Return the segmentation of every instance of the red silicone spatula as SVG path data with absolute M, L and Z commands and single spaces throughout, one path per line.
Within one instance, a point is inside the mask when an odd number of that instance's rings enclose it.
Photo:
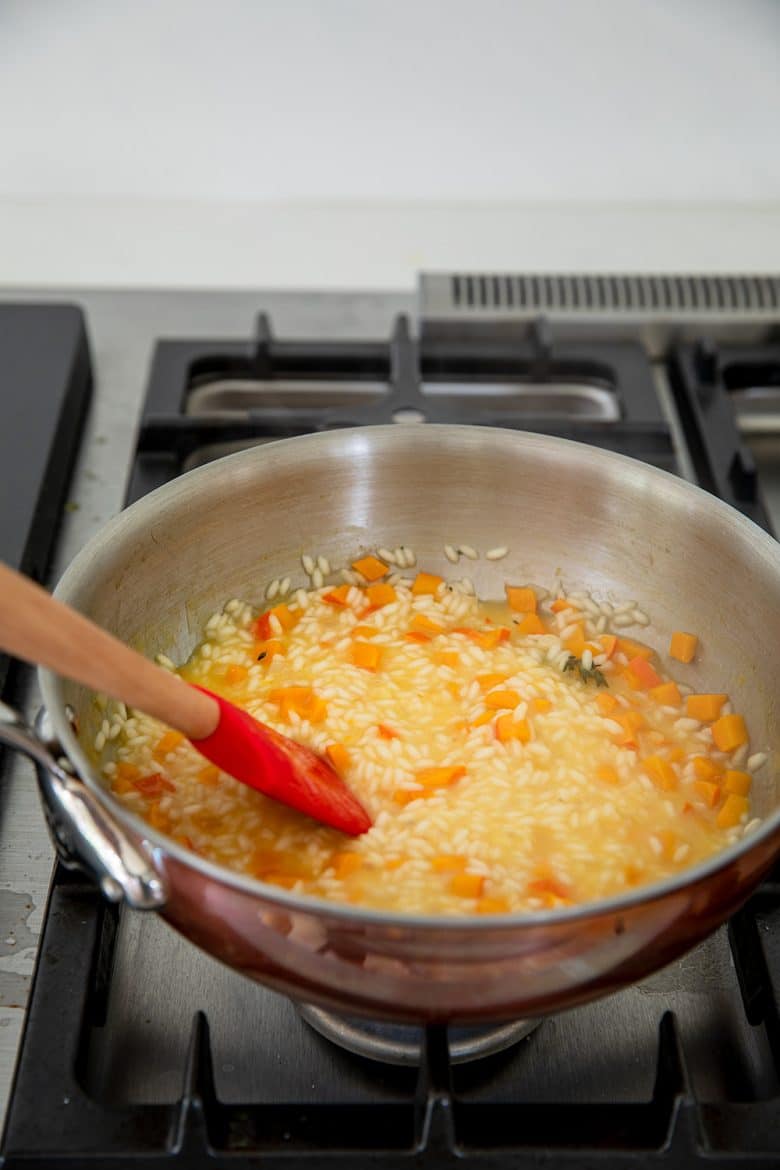
M 224 699 L 202 688 L 191 686 L 134 651 L 66 605 L 56 601 L 38 585 L 0 563 L 0 648 L 26 661 L 40 665 L 145 712 L 184 733 L 198 751 L 225 772 L 258 791 L 350 835 L 359 835 L 371 827 L 371 820 L 361 804 L 330 766 L 313 751 L 274 731 Z

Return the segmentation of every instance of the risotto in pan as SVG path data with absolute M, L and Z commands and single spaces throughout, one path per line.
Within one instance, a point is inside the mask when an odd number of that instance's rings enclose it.
M 162 659 L 167 668 L 230 699 L 267 724 L 324 754 L 374 818 L 371 830 L 351 840 L 243 786 L 205 761 L 180 734 L 137 712 L 98 698 L 104 712 L 95 745 L 106 782 L 123 804 L 187 848 L 226 867 L 299 893 L 398 913 L 489 914 L 563 907 L 627 891 L 699 862 L 755 826 L 749 807 L 752 775 L 766 759 L 749 748 L 745 722 L 723 693 L 693 693 L 684 675 L 698 648 L 696 635 L 680 630 L 659 653 L 651 649 L 647 617 L 633 603 L 605 604 L 586 595 L 509 582 L 502 602 L 480 601 L 468 579 L 450 580 L 415 568 L 411 549 L 366 554 L 336 578 L 325 559 L 303 558 L 309 586 L 291 591 L 289 578 L 268 584 L 264 612 L 235 599 L 208 620 L 201 643 L 181 667 Z M 448 561 L 475 553 L 446 547 Z M 496 549 L 487 556 L 500 561 L 506 550 Z

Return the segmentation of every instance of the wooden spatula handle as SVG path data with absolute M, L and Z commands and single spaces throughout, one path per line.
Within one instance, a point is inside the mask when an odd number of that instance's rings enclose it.
M 27 662 L 44 666 L 59 674 L 135 707 L 176 728 L 192 739 L 204 738 L 214 732 L 220 719 L 219 705 L 207 695 L 191 687 L 131 649 L 71 608 L 55 600 L 40 586 L 5 565 L 0 564 L 0 648 Z

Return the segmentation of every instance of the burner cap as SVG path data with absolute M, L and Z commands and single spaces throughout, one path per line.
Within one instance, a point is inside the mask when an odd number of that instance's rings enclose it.
M 310 1005 L 298 1004 L 297 1009 L 301 1017 L 319 1034 L 344 1049 L 366 1058 L 394 1065 L 414 1066 L 420 1063 L 422 1036 L 422 1027 L 414 1025 L 408 1025 L 348 1017 Z M 478 1060 L 505 1050 L 527 1036 L 542 1022 L 538 1018 L 495 1025 L 453 1026 L 448 1030 L 452 1063 L 457 1064 Z

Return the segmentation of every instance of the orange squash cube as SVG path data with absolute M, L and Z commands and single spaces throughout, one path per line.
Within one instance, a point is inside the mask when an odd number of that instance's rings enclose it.
M 718 719 L 722 706 L 727 700 L 727 694 L 691 694 L 686 697 L 686 713 L 688 717 L 708 722 Z
M 456 873 L 452 878 L 449 884 L 450 892 L 458 896 L 468 898 L 479 898 L 482 893 L 485 881 L 484 876 L 465 872 L 463 873 Z
M 353 562 L 351 566 L 353 570 L 365 578 L 368 582 L 373 582 L 378 580 L 387 574 L 388 570 L 388 566 L 378 558 L 372 555 L 368 555 Z
M 181 732 L 173 730 L 169 730 L 163 734 L 154 747 L 152 753 L 155 758 L 159 760 L 163 758 L 169 753 L 175 750 L 185 740 L 185 736 Z
M 383 651 L 382 647 L 368 643 L 359 641 L 355 641 L 352 646 L 350 658 L 353 664 L 363 669 L 374 672 L 380 667 Z
M 433 858 L 431 862 L 431 867 L 436 873 L 453 872 L 459 872 L 465 869 L 468 860 L 465 856 L 452 854 L 444 854 Z
M 428 789 L 436 789 L 450 786 L 466 774 L 466 769 L 462 766 L 440 766 L 421 769 L 415 773 L 415 780 Z
M 752 778 L 751 774 L 740 770 L 733 770 L 729 769 L 725 773 L 723 784 L 726 792 L 744 796 L 748 795 L 752 786 Z
M 509 606 L 513 611 L 527 614 L 532 613 L 536 613 L 537 607 L 537 599 L 534 590 L 529 587 L 522 587 L 507 585 L 505 587 L 506 596 Z
M 711 758 L 703 756 L 695 756 L 692 761 L 695 775 L 698 779 L 707 780 L 714 780 L 720 777 L 722 771 Z
M 708 780 L 694 780 L 692 787 L 695 794 L 708 808 L 715 808 L 720 800 L 721 792 L 720 786 Z
M 630 685 L 636 689 L 647 690 L 661 686 L 662 682 L 661 678 L 647 659 L 637 655 L 629 661 L 625 671 L 625 676 Z
M 746 743 L 748 738 L 744 718 L 738 714 L 732 714 L 721 717 L 713 724 L 711 730 L 716 747 L 723 752 L 730 752 Z
M 486 694 L 484 701 L 486 706 L 495 710 L 506 709 L 513 709 L 520 703 L 521 697 L 517 691 L 510 689 L 503 689 L 499 690 L 493 690 Z
M 422 633 L 432 637 L 436 636 L 445 632 L 445 627 L 429 618 L 423 614 L 416 614 L 411 623 L 411 629 L 413 632 Z
M 648 692 L 649 696 L 662 706 L 672 706 L 677 707 L 682 705 L 682 696 L 676 683 L 672 681 L 668 681 L 659 685 L 651 687 Z
M 618 702 L 614 695 L 604 691 L 600 691 L 596 696 L 596 704 L 601 714 L 606 717 L 610 716 L 614 712 L 618 706 Z
M 680 631 L 676 631 L 672 634 L 669 652 L 670 656 L 683 663 L 688 664 L 693 660 L 698 646 L 698 637 L 692 634 Z
M 346 583 L 333 588 L 327 593 L 323 595 L 322 599 L 325 603 L 342 608 L 346 607 L 348 603 L 347 599 L 352 586 Z
M 419 572 L 414 581 L 412 587 L 412 593 L 415 595 L 431 595 L 435 596 L 439 587 L 443 582 L 443 578 L 434 574 L 423 572 Z
M 512 740 L 518 740 L 523 744 L 527 744 L 531 737 L 530 727 L 525 719 L 514 719 L 511 713 L 507 712 L 496 719 L 495 731 L 496 737 L 501 743 L 506 743 Z
M 384 583 L 378 583 L 367 586 L 365 590 L 365 595 L 369 603 L 372 610 L 380 608 L 395 601 L 397 597 L 395 588 L 391 585 Z
M 327 745 L 325 750 L 328 758 L 334 769 L 339 772 L 343 772 L 350 766 L 351 760 L 350 754 L 346 746 L 342 743 L 335 742 Z
M 505 897 L 499 896 L 483 896 L 478 900 L 475 911 L 479 914 L 501 914 L 508 913 L 510 909 L 509 901 Z
M 541 618 L 535 613 L 526 613 L 520 621 L 516 625 L 518 632 L 523 635 L 532 636 L 542 635 L 548 632 Z
M 677 776 L 672 765 L 667 761 L 658 756 L 647 756 L 642 763 L 643 769 L 657 787 L 665 791 L 670 791 L 676 789 L 678 784 Z
M 726 829 L 734 827 L 739 824 L 749 807 L 748 798 L 739 794 L 729 793 L 717 815 L 716 822 L 719 828 Z
M 335 870 L 336 877 L 343 880 L 363 867 L 363 858 L 360 854 L 348 851 L 334 853 L 329 861 Z

